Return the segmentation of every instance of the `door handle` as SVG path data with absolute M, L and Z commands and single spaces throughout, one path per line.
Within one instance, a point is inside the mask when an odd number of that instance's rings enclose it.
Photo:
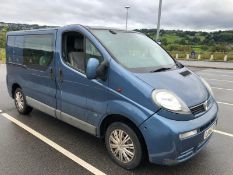
M 50 68 L 50 78 L 53 80 L 54 77 L 53 68 Z
M 59 79 L 62 83 L 63 81 L 63 73 L 61 69 L 59 69 Z

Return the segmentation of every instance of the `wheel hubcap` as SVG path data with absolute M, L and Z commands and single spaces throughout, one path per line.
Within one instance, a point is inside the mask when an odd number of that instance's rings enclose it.
M 124 163 L 127 163 L 131 161 L 134 157 L 135 153 L 135 149 L 134 144 L 132 140 L 128 134 L 122 130 L 118 129 L 117 129 L 113 131 L 112 132 L 110 135 L 109 142 L 111 151 L 115 157 L 119 160 Z
M 24 107 L 24 102 L 23 95 L 19 92 L 18 91 L 15 95 L 15 99 L 16 105 L 19 110 L 22 110 Z

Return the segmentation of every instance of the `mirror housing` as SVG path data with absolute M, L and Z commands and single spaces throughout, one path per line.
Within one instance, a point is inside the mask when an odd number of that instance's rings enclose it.
M 86 74 L 87 78 L 91 80 L 91 79 L 95 79 L 97 76 L 97 68 L 98 68 L 100 64 L 98 59 L 94 58 L 90 58 L 87 63 L 86 72 Z
M 90 58 L 87 63 L 86 71 L 86 75 L 88 79 L 92 80 L 93 79 L 99 78 L 104 81 L 107 79 L 107 73 L 108 63 L 105 59 L 104 61 L 100 63 L 98 59 L 94 58 Z
M 177 66 L 177 67 L 182 68 L 184 67 L 184 65 L 178 61 L 176 59 L 175 62 Z
M 161 41 L 157 41 L 157 44 L 162 45 L 162 42 Z

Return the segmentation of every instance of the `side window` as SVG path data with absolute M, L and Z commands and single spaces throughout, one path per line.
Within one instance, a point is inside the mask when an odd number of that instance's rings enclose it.
M 15 36 L 8 36 L 7 41 L 7 62 L 14 62 L 14 46 Z
M 7 61 L 10 63 L 22 64 L 23 60 L 23 36 L 18 36 L 18 35 L 16 36 L 8 36 L 7 45 Z
M 81 34 L 77 32 L 66 32 L 68 33 L 64 33 L 62 39 L 63 48 L 62 55 L 63 55 L 63 59 L 66 63 L 66 64 L 74 69 L 75 69 L 82 73 L 85 73 L 85 61 L 84 42 L 84 36 Z
M 78 32 L 67 32 L 63 34 L 62 39 L 62 53 L 63 59 L 66 64 L 74 69 L 75 69 L 84 74 L 85 74 L 86 69 L 86 65 L 89 58 L 97 58 L 101 63 L 103 60 L 103 58 L 101 54 L 96 47 L 92 44 L 90 40 L 84 37 L 85 36 Z
M 14 59 L 16 63 L 21 64 L 23 63 L 23 45 L 24 45 L 23 41 L 24 37 L 22 36 L 16 36 L 15 40 L 14 53 Z
M 91 42 L 89 39 L 86 39 L 86 40 L 85 44 L 86 42 L 85 50 L 86 62 L 87 64 L 87 61 L 91 58 L 95 58 L 99 60 L 100 62 L 100 64 L 103 60 L 103 58 L 101 54 L 98 50 Z
M 23 53 L 24 59 L 24 63 L 27 67 L 40 70 L 46 70 L 51 63 L 53 59 L 54 43 L 54 36 L 52 35 L 26 35 L 24 38 L 24 48 Z

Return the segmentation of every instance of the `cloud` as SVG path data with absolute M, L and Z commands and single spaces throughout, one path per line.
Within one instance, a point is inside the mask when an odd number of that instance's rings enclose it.
M 94 26 L 103 26 L 125 28 L 125 21 L 126 11 L 124 7 L 128 4 L 131 8 L 129 10 L 129 29 L 142 28 L 156 28 L 158 6 L 159 0 L 88 0 L 90 1 L 82 0 L 52 0 L 42 0 L 38 1 L 26 0 L 17 1 L 13 0 L 1 0 L 0 21 L 6 22 L 10 22 L 52 25 L 62 25 L 78 23 L 79 24 Z M 161 28 L 168 29 L 179 29 L 204 30 L 233 29 L 233 24 L 232 20 L 233 12 L 232 8 L 233 4 L 233 0 L 210 0 L 206 1 L 202 0 L 195 0 L 191 1 L 187 0 L 181 0 L 177 1 L 171 0 L 163 0 L 163 6 L 161 24 Z

